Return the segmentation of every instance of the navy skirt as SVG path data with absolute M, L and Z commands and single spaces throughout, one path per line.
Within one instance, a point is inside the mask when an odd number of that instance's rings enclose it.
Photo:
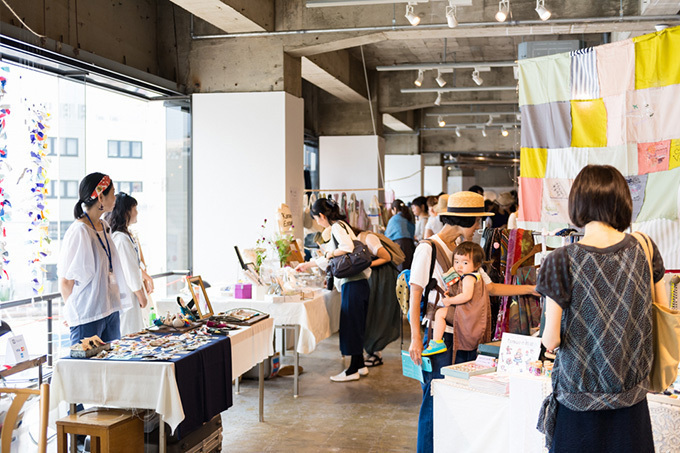
M 572 452 L 577 453 L 595 452 L 600 453 L 614 452 L 619 453 L 654 453 L 654 448 L 652 431 L 647 399 L 643 400 L 631 407 L 611 410 L 585 411 L 573 411 L 558 402 L 556 424 L 550 453 Z

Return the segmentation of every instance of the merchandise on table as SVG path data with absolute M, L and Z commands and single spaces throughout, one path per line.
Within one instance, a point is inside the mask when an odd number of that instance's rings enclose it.
M 481 355 L 474 361 L 466 362 L 452 365 L 441 368 L 441 374 L 446 377 L 448 376 L 461 379 L 470 379 L 471 376 L 495 372 L 497 363 L 495 358 L 487 356 Z
M 247 308 L 236 308 L 212 316 L 210 321 L 232 323 L 238 325 L 242 325 L 249 326 L 269 317 L 270 315 L 259 311 Z
M 506 374 L 491 373 L 487 374 L 477 375 L 470 377 L 469 382 L 471 387 L 477 390 L 501 394 L 509 394 L 510 375 Z

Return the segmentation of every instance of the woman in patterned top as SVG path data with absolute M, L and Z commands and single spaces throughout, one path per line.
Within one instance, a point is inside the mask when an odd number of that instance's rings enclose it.
M 546 445 L 554 452 L 654 452 L 654 447 L 649 412 L 646 399 L 648 379 L 653 357 L 652 344 L 652 312 L 649 267 L 643 248 L 634 237 L 622 232 L 631 226 L 632 201 L 628 185 L 619 171 L 610 166 L 589 165 L 582 169 L 574 181 L 569 197 L 569 211 L 572 224 L 586 229 L 582 241 L 557 249 L 547 257 L 541 269 L 536 288 L 546 299 L 546 321 L 542 342 L 549 351 L 557 350 L 552 378 L 553 392 L 544 402 L 539 416 L 538 429 L 546 435 Z M 653 243 L 653 278 L 658 296 L 665 297 L 663 284 L 664 264 L 657 248 Z

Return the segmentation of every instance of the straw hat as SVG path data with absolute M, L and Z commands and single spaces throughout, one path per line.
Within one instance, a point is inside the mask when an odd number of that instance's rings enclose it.
M 467 191 L 463 191 L 452 194 L 448 198 L 447 209 L 442 212 L 438 215 L 468 217 L 480 217 L 493 216 L 494 213 L 485 211 L 484 206 L 484 197 L 476 193 Z
M 439 196 L 437 204 L 434 207 L 435 212 L 439 214 L 439 213 L 446 212 L 447 208 L 447 204 L 449 196 L 448 194 L 441 194 L 443 195 Z

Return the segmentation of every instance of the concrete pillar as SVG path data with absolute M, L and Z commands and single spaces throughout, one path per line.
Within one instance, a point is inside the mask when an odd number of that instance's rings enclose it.
M 384 151 L 385 147 L 383 137 L 372 136 L 320 136 L 319 141 L 319 179 L 320 189 L 326 192 L 331 193 L 343 191 L 349 194 L 356 190 L 355 194 L 358 200 L 364 200 L 365 208 L 367 209 L 374 195 L 378 195 L 379 201 L 383 202 L 383 192 L 378 190 L 357 190 L 361 189 L 378 189 L 383 187 L 383 175 L 385 163 Z
M 276 224 L 276 210 L 281 203 L 286 203 L 292 210 L 296 234 L 302 235 L 302 199 L 304 194 L 303 163 L 303 100 L 284 92 L 266 92 L 262 93 L 228 93 L 196 94 L 192 96 L 193 159 L 192 164 L 193 190 L 193 225 L 194 271 L 213 283 L 234 281 L 238 273 L 237 259 L 233 247 L 255 248 L 257 238 L 262 236 L 261 224 L 266 217 L 272 227 Z M 273 228 L 265 233 L 267 240 L 274 232 Z
M 378 113 L 377 103 L 373 101 L 373 116 L 371 116 L 371 107 L 368 101 L 356 103 L 347 103 L 333 96 L 322 90 L 319 90 L 318 103 L 318 113 L 319 117 L 318 124 L 318 131 L 320 136 L 351 135 L 383 135 L 382 115 Z M 376 122 L 374 127 L 372 121 Z

